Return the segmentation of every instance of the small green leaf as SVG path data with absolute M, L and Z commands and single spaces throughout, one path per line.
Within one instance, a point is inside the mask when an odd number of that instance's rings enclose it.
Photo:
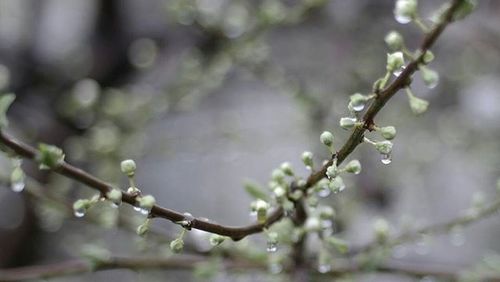
M 5 94 L 1 96 L 0 97 L 0 129 L 5 129 L 8 125 L 8 120 L 6 114 L 7 111 L 12 103 L 15 99 L 15 95 L 11 93 L 7 94 Z
M 267 201 L 269 200 L 269 196 L 267 194 L 257 183 L 249 181 L 246 181 L 244 185 L 244 187 L 247 193 L 251 196 L 256 199 L 259 199 Z
M 338 238 L 331 236 L 326 238 L 325 237 L 325 242 L 327 243 L 336 249 L 339 253 L 344 254 L 349 250 L 349 247 L 347 242 Z

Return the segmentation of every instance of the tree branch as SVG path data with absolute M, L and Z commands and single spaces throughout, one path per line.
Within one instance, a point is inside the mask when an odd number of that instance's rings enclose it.
M 435 26 L 432 31 L 426 35 L 421 46 L 421 55 L 416 59 L 409 63 L 401 75 L 390 84 L 387 88 L 380 92 L 363 117 L 364 127 L 356 127 L 347 141 L 336 154 L 334 154 L 329 162 L 322 166 L 320 170 L 310 175 L 307 180 L 307 183 L 304 189 L 309 189 L 320 180 L 325 177 L 327 167 L 331 165 L 334 157 L 337 159 L 337 164 L 341 164 L 346 158 L 362 142 L 365 130 L 370 129 L 376 115 L 393 95 L 408 84 L 412 74 L 418 69 L 418 64 L 422 62 L 423 54 L 431 47 L 447 25 L 451 21 L 453 13 L 458 7 L 462 0 L 454 0 L 444 15 L 444 20 Z M 197 218 L 190 219 L 191 225 L 189 227 L 229 237 L 235 240 L 239 240 L 251 234 L 258 233 L 281 219 L 284 216 L 283 209 L 280 207 L 271 213 L 266 222 L 261 224 L 256 223 L 241 227 L 226 226 Z M 113 188 L 111 185 L 80 169 L 67 163 L 64 163 L 53 171 L 59 173 L 95 189 L 104 195 Z M 0 132 L 0 141 L 20 156 L 30 159 L 34 159 L 38 153 L 36 149 L 26 144 L 20 142 L 3 132 Z M 150 216 L 163 218 L 171 221 L 175 223 L 186 219 L 184 214 L 155 204 L 151 211 Z M 123 193 L 122 201 L 134 206 L 138 204 L 134 196 L 127 193 Z

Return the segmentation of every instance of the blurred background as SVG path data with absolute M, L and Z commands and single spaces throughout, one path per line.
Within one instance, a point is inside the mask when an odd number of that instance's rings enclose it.
M 394 1 L 288 0 L 232 1 L 226 0 L 106 0 L 0 0 L 0 88 L 3 93 L 12 92 L 18 96 L 9 112 L 10 133 L 31 144 L 45 142 L 64 148 L 67 160 L 120 187 L 127 188 L 127 181 L 118 168 L 120 161 L 131 157 L 138 163 L 137 182 L 143 192 L 154 195 L 159 203 L 170 208 L 230 225 L 249 224 L 249 198 L 242 185 L 249 180 L 266 185 L 272 169 L 289 160 L 302 177 L 308 174 L 299 157 L 304 150 L 314 151 L 318 164 L 329 155 L 318 140 L 323 129 L 335 133 L 337 146 L 341 146 L 350 134 L 338 126 L 338 119 L 347 115 L 348 96 L 356 92 L 368 94 L 375 80 L 384 75 L 387 49 L 382 38 L 393 28 L 403 34 L 407 45 L 412 50 L 418 47 L 422 34 L 414 24 L 398 25 L 393 16 Z M 404 93 L 397 94 L 377 117 L 376 124 L 396 126 L 397 130 L 392 164 L 383 165 L 377 152 L 370 146 L 360 145 L 352 157 L 361 160 L 363 172 L 355 177 L 346 177 L 347 191 L 321 200 L 335 207 L 338 214 L 335 231 L 343 238 L 358 246 L 373 239 L 372 223 L 379 217 L 386 218 L 395 234 L 407 227 L 423 226 L 448 220 L 459 215 L 473 205 L 494 198 L 496 180 L 500 173 L 500 37 L 500 2 L 483 0 L 471 16 L 450 26 L 432 49 L 437 59 L 429 65 L 440 73 L 440 83 L 433 89 L 426 88 L 417 73 L 414 79 L 414 94 L 430 101 L 430 108 L 423 116 L 415 117 L 410 110 Z M 6 184 L 0 191 L 0 264 L 2 268 L 57 262 L 76 257 L 88 246 L 101 246 L 118 255 L 167 253 L 168 241 L 179 232 L 178 227 L 163 220 L 154 221 L 160 237 L 144 241 L 134 234 L 135 227 L 145 219 L 128 207 L 120 207 L 120 211 L 103 206 L 93 208 L 85 218 L 73 218 L 71 208 L 73 200 L 93 195 L 93 190 L 53 174 L 39 171 L 33 163 L 25 162 L 22 166 L 32 178 L 27 182 L 26 193 L 13 193 Z M 499 252 L 500 216 L 493 217 L 448 235 L 425 238 L 415 243 L 398 246 L 393 257 L 406 262 L 472 266 Z M 114 270 L 49 281 L 171 281 L 196 279 L 188 272 L 178 272 Z M 421 0 L 419 7 L 422 16 L 427 19 L 444 1 Z M 359 278 L 369 281 L 412 281 L 405 277 L 369 274 Z M 1 180 L 5 183 L 12 168 L 10 162 L 2 156 Z M 251 281 L 252 277 L 220 275 L 219 279 Z M 197 247 L 196 235 L 193 231 L 193 244 Z M 256 244 L 257 248 L 265 249 L 265 244 Z

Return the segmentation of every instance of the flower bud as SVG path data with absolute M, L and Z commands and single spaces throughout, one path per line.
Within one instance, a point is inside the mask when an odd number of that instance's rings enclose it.
M 435 71 L 424 66 L 420 66 L 420 72 L 422 79 L 428 88 L 432 88 L 431 89 L 437 86 L 439 80 L 439 76 L 438 72 Z
M 383 140 L 385 141 L 380 141 L 375 143 L 375 147 L 377 151 L 378 151 L 382 154 L 387 155 L 391 154 L 392 150 L 393 144 L 391 141 Z
M 211 234 L 209 241 L 212 246 L 217 246 L 221 244 L 226 238 L 227 237 L 217 234 Z
M 389 225 L 387 221 L 383 219 L 377 219 L 374 223 L 373 227 L 374 229 L 375 235 L 378 241 L 380 242 L 384 242 L 387 238 L 389 234 L 389 229 L 390 229 Z
M 328 131 L 324 131 L 320 136 L 320 141 L 326 146 L 330 148 L 334 147 L 333 146 L 333 143 L 334 137 L 332 133 Z
M 272 180 L 278 182 L 276 183 L 280 183 L 284 181 L 285 177 L 285 176 L 284 172 L 280 169 L 274 169 L 272 172 L 271 176 Z
M 152 209 L 156 202 L 155 198 L 151 195 L 146 195 L 137 199 L 140 207 L 143 209 L 150 211 Z
M 184 246 L 184 242 L 182 238 L 177 238 L 170 242 L 170 249 L 175 253 L 179 253 L 183 250 Z
M 340 119 L 340 126 L 345 129 L 349 129 L 353 128 L 356 124 L 357 120 L 356 118 L 344 117 Z
M 391 31 L 385 36 L 384 40 L 388 47 L 392 50 L 397 51 L 395 50 L 400 50 L 403 46 L 404 42 L 403 38 L 400 33 L 399 33 L 395 31 Z
M 304 164 L 309 167 L 313 167 L 313 154 L 311 152 L 307 151 L 306 151 L 304 152 L 303 152 L 301 157 Z
M 267 219 L 267 213 L 270 206 L 268 203 L 262 200 L 259 199 L 254 202 L 254 208 L 257 213 L 257 219 L 259 223 L 265 223 Z
M 43 170 L 48 169 L 53 169 L 58 167 L 64 163 L 65 156 L 62 150 L 56 146 L 44 144 L 39 144 L 39 151 L 35 159 L 39 162 L 39 169 Z
M 106 193 L 106 197 L 114 204 L 118 206 L 119 205 L 121 204 L 122 200 L 122 193 L 120 190 L 116 189 L 112 189 Z
M 129 159 L 128 159 L 121 162 L 121 171 L 130 177 L 134 176 L 136 169 L 136 164 L 133 160 Z
M 329 184 L 329 186 L 330 190 L 334 193 L 336 193 L 340 192 L 344 190 L 346 186 L 345 185 L 342 178 L 340 176 L 336 176 Z
M 273 192 L 275 197 L 277 201 L 277 202 L 281 202 L 285 199 L 286 195 L 286 191 L 283 187 L 279 186 L 273 190 Z
M 352 160 L 344 167 L 345 171 L 351 173 L 355 174 L 359 174 L 360 173 L 362 168 L 360 162 L 357 160 Z
M 415 115 L 420 115 L 424 113 L 427 109 L 429 105 L 429 102 L 425 100 L 419 98 L 413 95 L 409 89 L 410 88 L 407 88 L 407 92 L 409 101 L 410 107 L 412 111 Z
M 380 132 L 383 138 L 384 138 L 387 140 L 391 140 L 395 138 L 396 134 L 396 130 L 394 126 L 388 126 L 380 128 Z
M 398 51 L 391 54 L 387 54 L 387 65 L 386 67 L 388 72 L 394 72 L 401 69 L 404 65 L 404 56 L 402 52 Z
M 335 212 L 333 208 L 329 206 L 322 206 L 320 210 L 320 211 L 319 215 L 321 219 L 326 220 L 333 218 L 335 216 Z
M 289 176 L 293 176 L 294 174 L 291 164 L 288 162 L 283 162 L 280 166 L 280 168 L 285 174 Z
M 417 14 L 417 0 L 398 0 L 395 5 L 394 14 L 397 21 L 402 24 L 405 24 L 409 22 L 415 18 Z
M 328 167 L 327 166 L 326 174 L 327 178 L 331 179 L 335 178 L 338 174 L 338 170 L 336 165 L 332 165 Z
M 434 60 L 434 54 L 429 50 L 427 50 L 424 54 L 422 59 L 424 64 L 427 64 Z
M 321 228 L 322 229 L 320 220 L 316 217 L 308 217 L 304 225 L 304 228 L 308 231 L 310 232 L 321 231 Z
M 147 219 L 144 223 L 138 226 L 136 230 L 137 235 L 141 236 L 145 236 L 149 230 L 150 223 L 150 219 Z

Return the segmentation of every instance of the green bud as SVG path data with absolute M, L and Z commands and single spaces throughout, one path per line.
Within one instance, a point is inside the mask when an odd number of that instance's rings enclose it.
M 344 117 L 340 119 L 340 126 L 345 129 L 349 129 L 353 128 L 356 124 L 357 120 L 356 118 Z
M 398 0 L 395 5 L 394 14 L 397 21 L 402 24 L 405 24 L 409 22 L 414 19 L 417 15 L 417 0 Z
M 438 72 L 435 71 L 424 66 L 420 66 L 420 73 L 423 80 L 427 87 L 432 89 L 433 88 L 437 86 L 439 80 L 439 76 Z
M 335 178 L 338 174 L 338 170 L 336 165 L 332 165 L 328 167 L 327 166 L 326 175 L 329 179 L 331 179 Z
M 179 253 L 183 250 L 184 246 L 184 242 L 182 238 L 177 238 L 170 242 L 170 249 L 175 253 Z
M 363 110 L 367 101 L 368 101 L 368 97 L 365 96 L 359 93 L 356 93 L 350 96 L 350 106 L 354 111 L 358 112 Z
M 390 228 L 388 222 L 385 220 L 380 218 L 375 221 L 373 226 L 375 234 L 376 237 L 379 242 L 385 242 L 389 234 Z
M 132 159 L 128 159 L 121 162 L 121 171 L 130 177 L 134 176 L 136 169 L 136 165 L 135 161 L 131 160 Z
M 291 193 L 290 198 L 296 201 L 303 197 L 303 192 L 300 190 L 296 190 Z M 499 189 L 500 191 L 500 188 Z
M 403 46 L 404 42 L 403 38 L 400 33 L 399 33 L 395 31 L 391 31 L 385 36 L 384 40 L 388 47 L 392 50 L 397 51 L 395 50 L 400 50 Z
M 318 217 L 308 217 L 304 225 L 304 227 L 307 231 L 311 232 L 315 232 L 323 230 L 322 229 L 321 223 Z
M 360 160 L 352 160 L 344 167 L 345 171 L 349 173 L 358 174 L 360 173 L 362 168 L 361 169 L 361 165 L 359 161 Z
M 396 134 L 396 130 L 394 126 L 388 126 L 380 128 L 380 132 L 383 138 L 384 138 L 387 140 L 391 140 L 395 138 Z
M 106 193 L 106 196 L 114 205 L 119 206 L 122 202 L 122 192 L 118 189 L 112 189 Z
M 422 59 L 424 64 L 427 64 L 434 60 L 434 54 L 429 50 L 427 50 L 424 54 Z
M 410 88 L 405 88 L 407 89 L 407 91 L 410 107 L 412 111 L 415 115 L 420 115 L 424 113 L 427 109 L 429 105 L 429 102 L 425 100 L 419 98 L 413 95 L 409 89 Z
M 453 20 L 459 20 L 464 18 L 470 14 L 475 8 L 477 5 L 477 0 L 462 0 L 464 1 L 460 1 L 460 3 L 458 7 L 455 11 L 453 15 Z
M 304 164 L 308 167 L 312 168 L 313 166 L 313 154 L 311 152 L 307 151 L 303 152 L 301 157 Z
M 291 164 L 288 162 L 283 162 L 280 166 L 280 168 L 285 174 L 289 176 L 293 176 L 294 174 Z
M 271 176 L 272 180 L 277 181 L 275 182 L 282 183 L 284 181 L 285 177 L 285 176 L 284 172 L 280 169 L 274 169 Z
M 265 223 L 267 219 L 267 213 L 270 206 L 267 202 L 264 201 L 259 199 L 260 200 L 255 201 L 254 208 L 257 213 L 257 221 L 260 223 Z
M 148 211 L 151 211 L 156 202 L 155 198 L 151 195 L 146 195 L 137 199 L 138 202 L 140 207 Z
M 335 216 L 335 212 L 333 208 L 329 206 L 322 206 L 320 210 L 319 215 L 321 219 L 326 220 L 333 218 Z
M 375 147 L 377 151 L 378 151 L 382 154 L 387 155 L 391 154 L 392 150 L 393 144 L 391 141 L 385 140 L 384 141 L 380 141 L 375 143 Z
M 37 162 L 39 162 L 39 169 L 43 170 L 50 169 L 54 169 L 58 167 L 64 163 L 65 156 L 62 150 L 55 146 L 41 143 L 43 144 L 39 144 L 39 151 L 36 157 Z
M 346 187 L 344 183 L 342 178 L 340 176 L 336 176 L 329 184 L 329 186 L 330 190 L 334 193 L 337 193 L 343 191 Z
M 273 190 L 273 192 L 275 197 L 277 201 L 278 202 L 282 202 L 286 197 L 286 191 L 283 187 L 279 186 Z
M 210 245 L 214 246 L 218 246 L 219 245 L 226 239 L 226 237 L 218 234 L 211 234 L 210 238 L 209 239 Z
M 148 233 L 150 225 L 150 219 L 146 219 L 146 221 L 142 224 L 137 227 L 136 231 L 137 235 L 141 236 L 145 236 Z
M 13 102 L 15 99 L 15 95 L 11 93 L 9 94 L 5 94 L 0 96 L 0 129 L 5 129 L 8 125 L 8 120 L 6 114 L 10 106 Z
M 330 148 L 334 147 L 333 146 L 333 143 L 334 137 L 332 133 L 328 131 L 324 131 L 320 136 L 320 141 L 326 146 Z
M 404 65 L 404 56 L 402 52 L 398 51 L 391 54 L 387 54 L 387 65 L 386 67 L 388 72 L 394 72 L 400 70 Z

